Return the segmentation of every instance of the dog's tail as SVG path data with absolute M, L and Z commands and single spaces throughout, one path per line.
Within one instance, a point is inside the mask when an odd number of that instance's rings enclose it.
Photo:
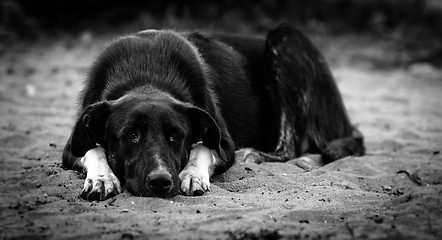
M 328 143 L 325 148 L 321 150 L 322 163 L 329 163 L 341 158 L 349 156 L 359 156 L 364 155 L 365 151 L 363 134 L 356 128 L 354 128 L 351 136 L 346 137 L 334 140 Z

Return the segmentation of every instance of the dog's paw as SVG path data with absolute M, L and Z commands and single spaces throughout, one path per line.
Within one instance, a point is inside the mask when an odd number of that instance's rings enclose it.
M 235 158 L 237 162 L 239 162 L 254 163 L 259 164 L 263 162 L 263 159 L 259 152 L 252 148 L 243 148 L 241 149 L 236 151 L 235 154 Z
M 93 200 L 102 201 L 106 199 L 114 196 L 122 192 L 122 188 L 118 179 L 111 171 L 110 173 L 93 175 L 88 175 L 85 180 L 84 187 L 80 195 L 84 199 L 89 200 Z
M 286 163 L 293 164 L 306 171 L 311 171 L 324 165 L 322 162 L 321 157 L 321 155 L 317 154 L 310 154 L 298 158 L 292 159 Z
M 179 177 L 181 182 L 180 189 L 182 193 L 188 196 L 202 196 L 205 192 L 210 191 L 210 181 L 209 172 L 197 166 L 187 166 L 179 175 Z

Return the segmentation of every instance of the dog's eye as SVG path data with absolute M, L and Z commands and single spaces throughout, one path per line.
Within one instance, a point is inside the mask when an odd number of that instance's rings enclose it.
M 179 140 L 180 139 L 180 135 L 176 134 L 172 134 L 170 135 L 169 136 L 168 141 L 171 142 L 175 142 Z
M 139 136 L 136 132 L 132 132 L 130 133 L 126 136 L 127 140 L 128 140 L 133 143 L 135 143 L 135 144 L 139 142 Z

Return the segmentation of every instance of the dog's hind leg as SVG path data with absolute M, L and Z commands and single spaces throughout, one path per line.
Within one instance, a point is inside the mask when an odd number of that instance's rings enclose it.
M 298 158 L 307 153 L 321 154 L 325 161 L 329 162 L 350 155 L 359 155 L 363 153 L 363 136 L 351 125 L 338 89 L 331 73 L 323 57 L 313 44 L 298 30 L 283 24 L 269 33 L 266 45 L 266 59 L 269 72 L 269 80 L 267 84 L 272 98 L 275 114 L 279 120 L 279 137 L 274 153 L 265 153 L 252 149 L 242 149 L 236 152 L 237 160 L 242 161 L 259 163 L 264 162 L 282 162 Z M 302 166 L 302 160 L 294 161 Z M 354 136 L 355 131 L 361 136 Z M 319 161 L 310 161 L 311 164 Z
M 308 144 L 306 124 L 306 115 L 308 114 L 309 100 L 309 96 L 312 83 L 311 79 L 316 72 L 316 66 L 317 56 L 310 56 L 313 54 L 304 45 L 310 48 L 314 48 L 308 40 L 298 31 L 285 25 L 282 25 L 277 28 L 268 34 L 266 45 L 266 63 L 269 74 L 267 85 L 272 100 L 274 111 L 273 113 L 279 121 L 279 135 L 275 151 L 271 153 L 264 153 L 251 148 L 242 149 L 236 152 L 237 160 L 241 161 L 258 163 L 265 162 L 284 162 L 297 157 L 304 151 Z

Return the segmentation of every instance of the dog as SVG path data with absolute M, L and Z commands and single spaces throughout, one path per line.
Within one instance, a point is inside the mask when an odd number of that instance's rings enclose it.
M 136 196 L 159 197 L 170 197 L 180 194 L 195 196 L 210 192 L 210 177 L 224 172 L 236 162 L 285 162 L 312 153 L 320 154 L 323 162 L 327 163 L 347 156 L 364 154 L 363 136 L 350 122 L 338 89 L 324 58 L 314 45 L 297 29 L 284 23 L 269 32 L 267 37 L 252 37 L 224 34 L 202 34 L 198 32 L 179 32 L 171 30 L 147 30 L 119 38 L 103 50 L 91 67 L 80 97 L 81 105 L 72 133 L 65 147 L 62 159 L 64 168 L 86 172 L 86 178 L 81 196 L 90 200 L 104 200 L 122 192 L 123 187 Z

